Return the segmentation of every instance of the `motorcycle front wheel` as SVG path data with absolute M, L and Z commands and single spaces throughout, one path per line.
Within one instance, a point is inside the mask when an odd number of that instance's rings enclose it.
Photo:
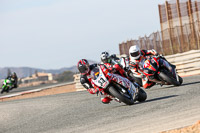
M 142 78 L 136 77 L 133 75 L 133 73 L 128 74 L 133 78 L 138 85 L 140 85 L 140 87 L 144 86 L 142 84 Z
M 127 96 L 122 93 L 124 92 L 120 92 L 120 89 L 117 89 L 118 86 L 113 87 L 115 86 L 110 86 L 108 89 L 108 90 L 111 94 L 113 96 L 117 98 L 122 102 L 123 102 L 128 105 L 133 105 L 134 103 L 134 102 L 133 98 L 129 96 L 128 98 Z
M 144 90 L 140 88 L 138 93 L 138 97 L 137 101 L 142 102 L 143 102 L 147 99 L 147 95 L 145 91 Z
M 1 94 L 5 92 L 6 90 L 6 88 L 4 87 L 2 87 Z
M 181 85 L 180 82 L 179 82 L 174 78 L 173 78 L 171 74 L 168 73 L 167 75 L 167 72 L 160 72 L 159 76 L 164 80 L 169 83 L 175 86 L 180 86 Z

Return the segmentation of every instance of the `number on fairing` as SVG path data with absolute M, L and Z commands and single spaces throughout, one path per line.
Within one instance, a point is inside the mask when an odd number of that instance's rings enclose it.
M 98 81 L 99 84 L 100 82 L 101 86 L 103 86 L 103 85 L 105 82 L 106 81 L 102 78 L 101 77 Z
M 143 63 L 145 63 L 144 66 L 144 68 L 146 68 L 150 66 L 150 64 L 149 60 L 147 60 Z

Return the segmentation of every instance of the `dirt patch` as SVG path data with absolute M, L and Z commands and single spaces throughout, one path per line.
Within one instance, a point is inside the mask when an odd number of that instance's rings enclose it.
M 163 133 L 200 133 L 200 121 L 198 121 L 198 122 L 191 126 L 186 127 L 184 128 L 176 129 L 168 131 L 160 132 Z
M 44 90 L 37 92 L 25 94 L 18 96 L 8 98 L 2 99 L 1 100 L 1 101 L 5 101 L 14 100 L 21 99 L 30 98 L 42 96 L 51 95 L 58 94 L 62 93 L 73 92 L 77 90 L 75 86 L 75 84 L 71 84 L 73 85 L 69 85 L 57 87 Z

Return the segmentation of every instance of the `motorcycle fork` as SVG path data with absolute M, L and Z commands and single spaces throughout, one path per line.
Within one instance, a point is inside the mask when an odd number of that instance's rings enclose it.
M 179 78 L 177 72 L 176 74 L 176 69 L 174 69 L 175 76 L 177 81 L 179 82 Z
M 163 66 L 168 70 L 171 72 L 173 77 L 176 78 L 177 81 L 179 81 L 179 79 L 176 72 L 176 69 L 172 67 L 168 61 L 164 60 L 162 60 L 162 62 L 161 66 Z
M 148 81 L 154 82 L 159 84 L 166 85 L 166 82 L 162 80 L 157 76 L 155 74 L 155 78 L 153 79 L 147 78 L 150 80 Z M 160 73 L 158 70 L 158 75 Z

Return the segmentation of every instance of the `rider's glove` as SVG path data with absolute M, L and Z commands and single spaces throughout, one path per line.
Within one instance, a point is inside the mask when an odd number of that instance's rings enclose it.
M 158 56 L 163 58 L 165 57 L 161 54 Z
M 116 54 L 114 54 L 109 57 L 113 58 L 116 58 Z
M 152 50 L 154 54 L 154 55 L 158 56 L 159 55 L 157 51 L 153 49 Z

